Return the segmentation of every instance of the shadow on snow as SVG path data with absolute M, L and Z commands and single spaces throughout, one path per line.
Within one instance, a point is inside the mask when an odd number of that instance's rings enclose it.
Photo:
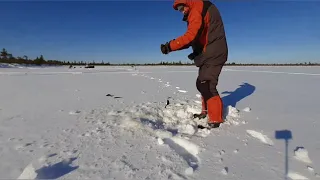
M 232 107 L 236 107 L 236 104 L 243 99 L 251 95 L 255 90 L 256 89 L 255 86 L 252 85 L 248 83 L 243 83 L 235 90 L 231 92 L 232 91 L 225 91 L 220 94 L 229 94 L 223 97 L 222 98 L 223 103 L 225 107 L 229 106 L 230 104 Z
M 59 178 L 77 169 L 78 169 L 79 166 L 77 166 L 73 167 L 69 165 L 78 158 L 70 158 L 69 160 L 60 162 L 52 165 L 43 167 L 37 170 L 36 171 L 37 175 L 36 179 L 54 179 Z

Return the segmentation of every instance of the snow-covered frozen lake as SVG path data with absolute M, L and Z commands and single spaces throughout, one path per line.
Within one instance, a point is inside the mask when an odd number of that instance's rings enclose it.
M 227 180 L 284 180 L 286 172 L 289 179 L 320 179 L 320 67 L 234 67 L 228 66 L 223 69 L 218 87 L 224 103 L 226 121 L 220 128 L 209 131 L 195 128 L 198 120 L 190 119 L 191 114 L 201 110 L 199 94 L 195 85 L 197 74 L 197 67 L 139 66 L 135 68 L 110 66 L 91 69 L 61 67 L 41 68 L 0 68 L 0 179 L 118 179 L 152 180 L 172 179 L 209 180 L 214 179 Z

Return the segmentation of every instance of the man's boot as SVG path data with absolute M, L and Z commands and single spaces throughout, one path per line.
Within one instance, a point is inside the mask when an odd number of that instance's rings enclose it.
M 195 118 L 202 119 L 206 117 L 207 115 L 207 109 L 206 102 L 205 102 L 203 97 L 201 97 L 202 101 L 202 110 L 200 114 L 194 114 L 193 117 Z
M 219 95 L 217 95 L 211 98 L 207 101 L 208 117 L 208 126 L 211 128 L 216 128 L 220 126 L 220 124 L 224 122 L 223 117 L 223 105 L 222 100 Z

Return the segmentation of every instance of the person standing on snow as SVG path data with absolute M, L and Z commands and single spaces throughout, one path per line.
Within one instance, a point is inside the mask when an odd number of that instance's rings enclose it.
M 184 14 L 183 21 L 187 21 L 187 30 L 185 34 L 164 44 L 161 44 L 160 48 L 163 54 L 168 54 L 171 52 L 186 49 L 192 46 L 193 52 L 187 56 L 190 60 L 194 60 L 195 65 L 199 68 L 198 76 L 196 82 L 196 86 L 202 97 L 202 113 L 194 115 L 194 118 L 205 118 L 208 114 L 208 126 L 211 128 L 216 128 L 220 126 L 220 124 L 224 122 L 223 117 L 223 103 L 217 89 L 218 81 L 222 68 L 227 60 L 228 56 L 228 49 L 224 27 L 224 25 L 219 11 L 215 5 L 209 1 L 205 0 L 175 0 L 173 6 L 174 10 L 178 10 Z

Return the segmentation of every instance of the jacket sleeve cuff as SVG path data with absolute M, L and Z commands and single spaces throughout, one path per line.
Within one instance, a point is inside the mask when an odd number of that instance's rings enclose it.
M 180 42 L 178 42 L 174 39 L 175 40 L 170 41 L 169 45 L 170 47 L 170 51 L 175 51 L 179 49 L 179 44 L 176 44 Z
M 168 47 L 168 48 L 170 52 L 175 50 L 172 48 L 172 42 L 174 40 L 171 40 L 170 42 L 169 40 Z

